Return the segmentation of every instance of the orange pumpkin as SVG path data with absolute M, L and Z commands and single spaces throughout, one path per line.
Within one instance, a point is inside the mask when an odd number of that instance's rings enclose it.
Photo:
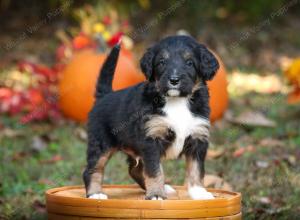
M 99 54 L 92 50 L 84 50 L 75 54 L 73 58 L 63 71 L 59 86 L 59 95 L 60 93 L 59 104 L 61 109 L 66 116 L 75 120 L 83 122 L 86 121 L 88 113 L 93 105 L 94 99 L 95 86 L 97 79 L 100 67 L 103 63 L 106 57 L 106 54 Z M 220 63 L 220 68 L 214 79 L 208 83 L 210 92 L 211 122 L 221 118 L 228 105 L 227 83 L 226 78 L 226 71 L 223 64 L 219 58 L 218 59 Z M 117 66 L 115 76 L 113 82 L 113 89 L 116 90 L 122 89 L 128 87 L 145 80 L 144 76 L 137 70 L 126 52 L 121 50 L 121 52 Z
M 63 113 L 68 117 L 81 122 L 86 121 L 88 113 L 93 105 L 94 99 L 95 86 L 98 76 L 99 70 L 105 60 L 106 56 L 105 54 L 96 53 L 94 50 L 89 49 L 77 52 L 62 73 L 58 88 L 59 90 L 59 106 Z M 115 76 L 113 82 L 113 89 L 117 90 L 125 88 L 145 80 L 143 74 L 138 71 L 130 58 L 121 50 L 120 56 L 117 64 Z
M 293 87 L 293 91 L 290 92 L 288 96 L 288 103 L 291 104 L 296 104 L 300 102 L 300 58 L 296 58 L 289 67 L 284 73 L 286 77 L 290 83 Z
M 208 82 L 209 91 L 210 95 L 210 102 L 211 114 L 210 118 L 212 122 L 222 117 L 228 106 L 228 96 L 227 87 L 226 70 L 223 63 L 219 57 L 215 54 L 219 62 L 220 66 L 220 67 L 216 75 L 213 80 Z

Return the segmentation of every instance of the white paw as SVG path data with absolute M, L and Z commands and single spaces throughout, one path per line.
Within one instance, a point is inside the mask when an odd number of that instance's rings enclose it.
M 191 186 L 193 187 L 189 187 L 188 192 L 190 196 L 193 200 L 205 200 L 214 199 L 214 198 L 213 194 L 207 191 L 206 190 L 205 188 L 198 186 Z
M 100 193 L 95 193 L 97 194 L 93 194 L 88 197 L 88 198 L 93 199 L 100 199 L 104 200 L 108 199 L 108 196 L 106 194 Z
M 158 196 L 155 196 L 150 199 L 152 200 L 163 200 L 163 198 Z
M 164 185 L 164 189 L 166 193 L 167 194 L 176 194 L 176 190 L 171 186 L 167 184 Z

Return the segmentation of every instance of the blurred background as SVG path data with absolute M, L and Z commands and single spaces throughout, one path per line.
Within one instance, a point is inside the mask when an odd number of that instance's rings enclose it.
M 113 87 L 118 90 L 145 80 L 139 69 L 138 62 L 146 48 L 165 36 L 177 34 L 189 34 L 208 46 L 217 56 L 222 65 L 217 76 L 209 85 L 210 89 L 212 114 L 211 144 L 206 163 L 207 175 L 205 181 L 206 186 L 243 192 L 243 219 L 299 219 L 300 211 L 300 101 L 300 2 L 296 0 L 211 1 L 181 0 L 154 1 L 146 0 L 131 1 L 127 0 L 120 1 L 28 0 L 20 1 L 0 0 L 0 132 L 0 219 L 46 219 L 44 191 L 53 187 L 82 184 L 81 174 L 85 165 L 85 155 L 87 138 L 85 120 L 92 103 L 95 81 L 100 67 L 109 49 L 122 37 L 122 48 Z M 106 168 L 104 182 L 110 184 L 133 184 L 127 173 L 126 158 L 121 154 L 115 154 Z M 182 184 L 184 176 L 184 160 L 164 162 L 166 181 L 173 184 Z

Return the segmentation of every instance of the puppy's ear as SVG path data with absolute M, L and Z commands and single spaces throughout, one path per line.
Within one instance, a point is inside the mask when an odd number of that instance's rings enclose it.
M 200 44 L 195 48 L 195 52 L 197 55 L 198 60 L 199 64 L 199 76 L 205 80 L 210 80 L 214 77 L 216 73 L 219 68 L 219 63 L 215 56 L 204 46 L 205 45 Z
M 153 68 L 153 64 L 154 54 L 153 48 L 148 48 L 146 52 L 143 56 L 140 61 L 140 66 L 142 71 L 146 77 L 147 80 L 152 81 L 154 80 Z

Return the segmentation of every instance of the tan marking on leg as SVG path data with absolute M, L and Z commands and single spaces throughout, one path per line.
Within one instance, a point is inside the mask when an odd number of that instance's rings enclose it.
M 90 181 L 87 191 L 87 194 L 90 195 L 102 192 L 102 185 L 104 170 L 104 168 L 107 162 L 111 156 L 113 152 L 114 151 L 110 151 L 106 153 L 99 158 L 97 163 L 94 169 L 93 174 L 91 174 Z
M 166 198 L 166 194 L 164 190 L 164 176 L 162 166 L 160 166 L 160 169 L 155 177 L 150 177 L 144 172 L 145 183 L 146 189 L 146 198 L 150 198 L 154 196 L 158 196 L 164 199 Z
M 197 185 L 199 186 L 203 186 L 203 180 L 201 177 L 201 175 L 199 165 L 196 160 L 189 157 L 187 158 L 186 159 L 186 175 L 185 184 L 187 184 L 189 186 L 193 186 Z
M 145 124 L 146 136 L 154 138 L 164 138 L 167 134 L 169 129 L 168 124 L 165 120 L 164 117 L 160 116 L 152 116 Z
M 200 169 L 199 165 L 196 160 L 191 158 L 187 158 L 186 182 L 188 189 L 188 193 L 191 198 L 195 200 L 210 199 L 214 199 L 214 198 L 213 194 L 209 192 L 205 189 L 203 184 L 203 180 Z

